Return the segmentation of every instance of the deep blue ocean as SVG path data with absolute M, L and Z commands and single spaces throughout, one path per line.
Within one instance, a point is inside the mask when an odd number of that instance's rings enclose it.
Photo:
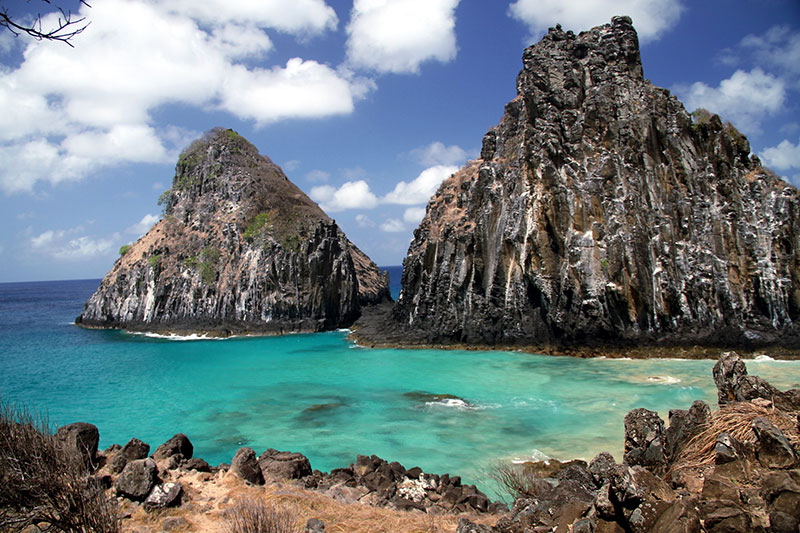
M 348 465 L 360 454 L 372 454 L 437 473 L 451 472 L 490 490 L 482 473 L 498 461 L 547 457 L 588 459 L 606 449 L 620 461 L 623 444 L 623 417 L 630 409 L 641 407 L 658 410 L 665 419 L 670 408 L 686 408 L 697 398 L 715 406 L 716 396 L 711 373 L 713 361 L 583 359 L 541 356 L 515 352 L 366 349 L 348 342 L 346 332 L 207 340 L 174 340 L 114 331 L 83 330 L 72 323 L 100 280 L 0 284 L 0 397 L 48 414 L 53 424 L 87 421 L 99 426 L 102 447 L 138 437 L 155 447 L 179 431 L 188 435 L 195 447 L 195 454 L 213 464 L 230 461 L 237 448 L 248 445 L 260 453 L 269 447 L 307 454 L 314 468 L 325 470 Z M 800 387 L 800 362 L 748 361 L 749 373 L 761 375 L 780 388 Z M 390 270 L 395 297 L 399 288 L 399 266 Z M 437 400 L 429 395 L 454 395 Z

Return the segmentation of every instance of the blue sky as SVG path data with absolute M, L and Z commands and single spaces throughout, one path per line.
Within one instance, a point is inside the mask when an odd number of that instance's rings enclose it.
M 500 120 L 505 103 L 513 98 L 523 49 L 556 23 L 577 32 L 609 21 L 614 14 L 629 14 L 639 32 L 645 77 L 677 94 L 689 110 L 702 106 L 720 114 L 749 136 L 752 149 L 768 166 L 796 185 L 800 184 L 800 2 L 796 0 L 300 0 L 171 0 L 96 0 L 79 10 L 91 23 L 72 43 L 39 42 L 0 31 L 0 281 L 99 278 L 112 266 L 121 245 L 137 240 L 159 217 L 158 197 L 171 183 L 177 154 L 194 138 L 214 126 L 231 127 L 250 140 L 333 217 L 355 243 L 381 265 L 400 264 L 430 194 L 447 175 L 478 153 L 482 135 Z M 23 17 L 52 8 L 39 0 L 0 1 L 0 6 Z M 60 3 L 77 11 L 78 4 Z

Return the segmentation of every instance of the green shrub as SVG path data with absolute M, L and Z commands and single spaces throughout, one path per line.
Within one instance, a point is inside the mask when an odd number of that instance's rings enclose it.
M 256 237 L 263 227 L 269 224 L 269 212 L 261 212 L 252 218 L 248 224 L 243 234 L 243 236 L 246 240 L 251 241 Z
M 698 125 L 706 124 L 710 123 L 713 114 L 705 108 L 696 108 L 691 114 L 694 124 L 700 124 Z
M 221 254 L 219 249 L 212 247 L 206 247 L 200 252 L 199 272 L 202 282 L 207 285 L 213 284 L 216 280 L 217 272 L 217 264 L 220 258 Z
M 156 254 L 148 258 L 148 262 L 151 267 L 155 267 L 159 263 L 161 258 L 161 254 Z
M 124 256 L 132 247 L 132 245 L 130 244 L 126 244 L 122 246 L 121 246 L 119 250 L 119 254 L 120 256 Z

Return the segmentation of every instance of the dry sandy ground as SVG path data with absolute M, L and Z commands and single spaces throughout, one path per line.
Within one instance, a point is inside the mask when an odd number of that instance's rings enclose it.
M 219 533 L 229 532 L 224 512 L 243 498 L 260 499 L 281 509 L 290 511 L 296 514 L 298 530 L 302 532 L 309 518 L 318 518 L 325 523 L 325 532 L 370 533 L 392 532 L 427 533 L 455 532 L 459 517 L 464 516 L 477 523 L 493 524 L 499 516 L 453 515 L 431 515 L 420 512 L 407 512 L 373 507 L 360 503 L 344 503 L 318 492 L 306 490 L 295 484 L 273 482 L 263 486 L 254 486 L 245 482 L 236 475 L 226 472 L 214 474 L 175 470 L 167 471 L 160 469 L 163 481 L 179 481 L 184 490 L 182 506 L 148 513 L 140 506 L 126 500 L 120 501 L 124 518 L 122 524 L 124 532 L 153 533 L 164 531 L 185 531 Z

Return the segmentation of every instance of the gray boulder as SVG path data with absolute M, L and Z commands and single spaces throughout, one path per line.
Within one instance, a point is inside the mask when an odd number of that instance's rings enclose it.
M 174 455 L 180 454 L 186 459 L 191 459 L 193 452 L 193 446 L 187 436 L 181 433 L 175 435 L 163 444 L 159 446 L 153 454 L 153 457 L 156 461 L 165 459 Z
M 764 417 L 758 417 L 753 420 L 752 424 L 752 428 L 756 438 L 756 455 L 760 463 L 767 468 L 790 468 L 795 465 L 797 457 L 795 452 L 791 444 L 781 430 Z
M 65 445 L 67 449 L 80 455 L 88 465 L 93 465 L 98 448 L 99 438 L 99 432 L 97 427 L 92 424 L 82 422 L 78 422 L 60 427 L 56 432 L 55 437 Z
M 264 480 L 263 475 L 254 451 L 248 447 L 242 447 L 237 451 L 232 460 L 231 464 L 230 471 L 246 481 L 255 484 L 260 485 L 264 484 Z
M 180 505 L 182 492 L 182 487 L 181 483 L 175 482 L 168 482 L 163 484 L 156 484 L 144 502 L 144 507 L 147 511 Z
M 133 438 L 123 446 L 120 452 L 127 460 L 138 460 L 147 458 L 150 450 L 150 445 L 136 438 Z
M 656 412 L 645 409 L 636 409 L 629 412 L 624 419 L 625 433 L 624 462 L 631 466 L 639 465 L 660 473 L 666 464 L 666 455 L 664 443 L 664 422 Z
M 711 421 L 711 411 L 709 406 L 705 402 L 697 400 L 693 403 L 689 410 L 669 410 L 669 426 L 665 432 L 665 453 L 670 460 L 675 459 L 680 450 L 694 437 L 706 428 L 707 428 Z
M 150 493 L 157 479 L 157 467 L 155 461 L 150 458 L 128 462 L 114 484 L 116 494 L 135 501 L 144 501 Z
M 288 452 L 281 452 L 274 449 L 268 449 L 257 459 L 264 479 L 289 480 L 299 479 L 312 474 L 312 470 L 309 460 L 303 455 L 299 453 Z

